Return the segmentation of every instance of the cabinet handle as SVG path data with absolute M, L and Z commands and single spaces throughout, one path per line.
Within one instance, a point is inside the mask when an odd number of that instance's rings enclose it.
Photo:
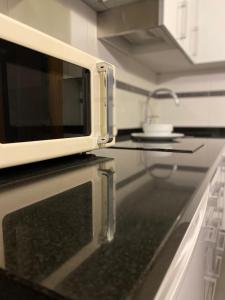
M 217 243 L 217 245 L 216 249 L 220 251 L 224 252 L 225 248 L 225 232 L 223 231 L 219 231 Z
M 187 37 L 187 33 L 188 9 L 188 5 L 187 1 L 183 1 L 179 3 L 178 2 L 177 13 L 177 25 L 178 39 L 181 40 L 186 39 Z
M 217 279 L 207 276 L 206 275 L 204 279 L 205 281 L 204 298 L 206 300 L 213 300 L 215 296 L 216 285 Z
M 214 276 L 219 278 L 221 273 L 222 261 L 222 257 L 218 255 L 217 255 L 215 259 L 215 271 Z
M 217 235 L 217 228 L 216 228 L 212 226 L 207 226 L 206 231 L 207 229 L 206 234 L 205 241 L 207 242 L 216 243 Z
M 213 206 L 209 206 L 207 209 L 205 219 L 205 223 L 204 223 L 206 227 L 206 228 L 211 227 L 212 227 L 212 220 L 215 209 Z
M 210 189 L 210 193 L 212 197 L 214 197 L 218 198 L 221 194 L 222 189 L 223 187 L 221 183 L 221 181 L 217 180 L 219 181 L 217 181 L 212 185 L 211 185 Z
M 198 27 L 196 26 L 192 29 L 191 34 L 191 56 L 196 57 L 198 53 Z
M 208 206 L 211 208 L 217 208 L 218 204 L 218 198 L 215 196 L 210 196 L 208 200 Z
M 206 254 L 206 272 L 207 276 L 212 276 L 214 279 L 215 277 L 219 278 L 220 276 L 222 264 L 222 258 L 220 255 L 216 255 L 215 253 L 215 249 L 211 248 L 208 248 Z

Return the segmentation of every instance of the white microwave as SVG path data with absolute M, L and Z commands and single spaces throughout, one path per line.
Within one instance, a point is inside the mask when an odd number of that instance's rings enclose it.
M 0 168 L 53 158 L 110 146 L 114 143 L 116 134 L 114 118 L 114 66 L 102 61 L 54 38 L 1 14 L 0 15 Z

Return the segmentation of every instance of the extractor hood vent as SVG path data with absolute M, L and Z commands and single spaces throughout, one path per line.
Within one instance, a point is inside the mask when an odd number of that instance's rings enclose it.
M 107 44 L 117 49 L 145 66 L 158 73 L 176 71 L 189 69 L 192 67 L 186 57 L 177 47 L 177 41 L 171 35 L 164 23 L 164 0 L 82 0 L 97 11 L 98 30 L 98 39 Z
M 105 10 L 120 6 L 136 2 L 140 2 L 145 0 L 83 0 L 83 1 L 95 10 L 99 12 L 100 11 L 105 11 Z
M 132 46 L 146 45 L 150 43 L 161 43 L 163 42 L 163 38 L 155 31 L 152 29 L 148 29 L 150 30 L 145 30 L 137 32 L 131 32 L 123 35 L 123 38 Z
M 161 0 L 107 0 L 85 0 L 86 3 L 98 10 L 98 38 L 127 53 L 132 54 L 149 52 L 174 48 L 173 42 L 170 38 L 162 23 L 160 12 L 161 12 Z M 102 4 L 102 8 L 98 7 Z

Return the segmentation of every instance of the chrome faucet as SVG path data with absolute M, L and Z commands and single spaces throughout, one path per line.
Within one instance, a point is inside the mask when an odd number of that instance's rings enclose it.
M 145 123 L 149 123 L 151 118 L 148 113 L 149 108 L 149 104 L 150 100 L 160 94 L 169 94 L 175 102 L 176 105 L 178 106 L 180 103 L 180 101 L 177 95 L 173 90 L 166 88 L 159 88 L 152 91 L 150 91 L 146 101 L 145 118 Z

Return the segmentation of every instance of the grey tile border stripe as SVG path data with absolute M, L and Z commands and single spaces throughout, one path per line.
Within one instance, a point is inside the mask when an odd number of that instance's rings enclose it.
M 218 97 L 225 96 L 225 90 L 216 90 L 214 91 L 205 91 L 187 92 L 178 92 L 177 95 L 180 98 L 194 98 L 211 97 Z M 157 98 L 162 99 L 167 99 L 171 97 L 167 94 L 165 94 L 157 97 Z
M 193 97 L 197 98 L 210 97 L 220 97 L 225 96 L 225 90 L 214 90 L 212 91 L 205 91 L 185 92 L 178 92 L 177 94 L 179 98 L 193 98 Z M 134 93 L 148 97 L 147 96 L 149 95 L 149 91 L 130 84 L 117 80 L 116 83 L 116 87 L 119 89 L 125 90 L 129 92 Z M 157 96 L 158 99 L 169 99 L 170 97 L 170 95 L 168 94 L 165 94 Z
M 145 96 L 147 97 L 149 95 L 149 91 L 138 87 L 118 80 L 116 80 L 116 87 L 119 89 L 125 90 L 130 92 Z

